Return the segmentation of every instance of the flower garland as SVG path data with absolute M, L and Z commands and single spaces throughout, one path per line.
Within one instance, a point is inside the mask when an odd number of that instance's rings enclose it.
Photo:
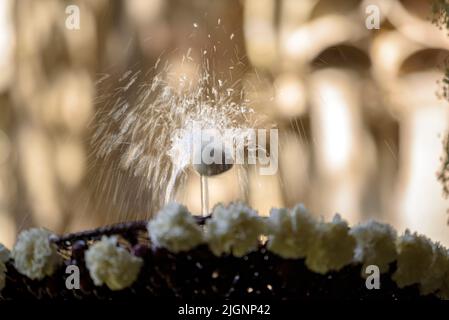
M 347 223 L 338 214 L 329 222 L 316 220 L 301 204 L 291 209 L 272 209 L 268 218 L 260 217 L 254 210 L 242 203 L 233 203 L 227 206 L 220 204 L 215 207 L 211 216 L 203 226 L 199 226 L 186 207 L 172 202 L 162 209 L 155 218 L 148 222 L 147 229 L 152 248 L 163 248 L 174 253 L 189 251 L 200 245 L 206 244 L 215 256 L 228 255 L 242 257 L 257 249 L 261 242 L 262 235 L 266 240 L 266 249 L 285 259 L 305 259 L 305 264 L 311 271 L 322 274 L 340 270 L 347 265 L 355 263 L 362 264 L 364 270 L 368 265 L 376 265 L 382 273 L 388 272 L 391 263 L 396 262 L 397 266 L 392 278 L 400 288 L 412 285 L 418 285 L 422 294 L 438 293 L 440 297 L 449 299 L 449 252 L 445 247 L 421 235 L 407 231 L 398 238 L 392 226 L 371 221 L 349 228 Z M 105 237 L 84 248 L 82 254 L 85 265 L 94 284 L 98 286 L 106 285 L 110 290 L 120 290 L 131 286 L 136 280 L 144 263 L 144 255 L 121 244 L 115 236 Z M 11 260 L 16 270 L 31 279 L 40 280 L 54 273 L 62 261 L 55 244 L 51 242 L 51 233 L 43 229 L 31 229 L 21 232 L 11 254 L 4 246 L 0 245 L 0 291 L 5 287 L 6 263 Z

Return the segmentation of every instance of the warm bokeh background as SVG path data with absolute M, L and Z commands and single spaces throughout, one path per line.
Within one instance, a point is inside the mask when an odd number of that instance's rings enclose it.
M 221 0 L 137 0 L 117 1 L 1 0 L 0 5 L 0 241 L 11 247 L 18 230 L 34 225 L 44 226 L 58 232 L 74 231 L 120 220 L 143 218 L 157 210 L 156 204 L 143 213 L 138 199 L 130 200 L 119 209 L 110 201 L 108 192 L 125 193 L 130 185 L 114 185 L 112 176 L 121 174 L 111 171 L 106 178 L 94 173 L 105 164 L 95 159 L 90 142 L 102 94 L 96 84 L 106 74 L 110 81 L 131 69 L 147 70 L 161 57 L 176 67 L 185 51 L 199 52 L 213 41 L 227 48 L 215 55 L 217 72 L 222 72 L 232 64 L 246 66 L 239 76 L 243 87 L 256 110 L 267 115 L 280 129 L 280 168 L 278 176 L 260 176 L 253 170 L 247 172 L 248 184 L 242 189 L 233 170 L 210 181 L 211 203 L 242 198 L 265 215 L 272 206 L 289 206 L 302 201 L 316 214 L 327 218 L 338 211 L 353 224 L 371 217 L 392 223 L 400 230 L 408 227 L 449 245 L 449 230 L 446 211 L 449 207 L 436 176 L 443 156 L 443 140 L 449 128 L 449 104 L 437 98 L 438 80 L 443 78 L 442 65 L 449 49 L 449 35 L 430 23 L 430 2 L 423 0 Z M 200 212 L 199 178 L 194 173 L 178 196 L 194 212 Z M 380 6 L 382 22 L 380 30 L 368 30 L 365 26 L 365 9 L 370 3 Z M 80 31 L 65 29 L 66 5 L 78 4 L 81 15 Z

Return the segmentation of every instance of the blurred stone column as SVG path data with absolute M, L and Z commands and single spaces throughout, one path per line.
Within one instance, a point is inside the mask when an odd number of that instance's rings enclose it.
M 13 206 L 17 196 L 17 186 L 14 179 L 15 169 L 14 164 L 16 157 L 11 137 L 11 133 L 13 128 L 12 106 L 9 93 L 11 89 L 14 72 L 14 48 L 15 40 L 13 20 L 14 15 L 13 6 L 13 1 L 10 0 L 0 1 L 0 242 L 10 248 L 15 241 L 16 225 Z
M 430 7 L 424 6 L 424 2 L 417 2 L 405 8 L 399 1 L 389 3 L 387 14 L 388 19 L 396 29 L 381 33 L 374 41 L 371 53 L 373 64 L 373 76 L 381 88 L 385 102 L 391 113 L 397 120 L 400 128 L 399 137 L 398 178 L 395 185 L 395 191 L 391 196 L 391 206 L 385 209 L 390 212 L 390 219 L 401 231 L 407 228 L 419 232 L 444 243 L 449 242 L 449 235 L 446 224 L 447 220 L 445 213 L 449 205 L 449 201 L 442 197 L 442 188 L 437 179 L 437 172 L 441 166 L 441 158 L 443 150 L 443 140 L 449 129 L 449 114 L 447 103 L 437 98 L 438 82 L 444 76 L 440 68 L 449 51 L 449 41 L 444 31 L 439 30 L 427 20 Z
M 316 172 L 315 181 L 311 183 L 315 189 L 312 195 L 314 206 L 318 212 L 331 216 L 336 212 L 342 213 L 347 220 L 354 222 L 358 220 L 362 207 L 362 203 L 367 166 L 373 157 L 372 145 L 367 140 L 363 125 L 361 113 L 362 107 L 360 77 L 348 71 L 331 69 L 325 69 L 315 72 L 312 76 L 310 91 L 311 95 L 311 110 L 314 156 L 314 160 L 316 164 Z
M 449 130 L 449 110 L 445 101 L 438 99 L 435 93 L 435 83 L 444 76 L 439 72 L 430 70 L 426 71 L 415 72 L 401 78 L 393 99 L 397 101 L 396 107 L 401 108 L 398 117 L 400 125 L 400 146 L 398 179 L 396 187 L 394 208 L 398 218 L 397 227 L 403 230 L 407 228 L 421 232 L 438 241 L 448 244 L 449 236 L 447 228 L 447 218 L 445 213 L 449 207 L 449 200 L 442 197 L 442 187 L 436 176 L 437 172 L 441 166 L 441 159 L 443 151 L 443 140 Z
M 17 161 L 19 187 L 17 216 L 21 229 L 31 225 L 43 226 L 58 232 L 66 230 L 71 218 L 82 213 L 86 208 L 87 202 L 79 196 L 85 173 L 87 162 L 86 141 L 87 127 L 93 113 L 94 83 L 93 78 L 98 61 L 97 51 L 102 41 L 98 38 L 97 17 L 108 5 L 106 1 L 65 1 L 49 0 L 39 1 L 19 0 L 14 3 L 16 35 L 15 62 L 16 73 L 11 89 L 15 122 L 13 142 L 17 148 Z M 79 29 L 70 29 L 66 24 L 66 20 L 71 12 L 65 10 L 70 4 L 79 9 Z

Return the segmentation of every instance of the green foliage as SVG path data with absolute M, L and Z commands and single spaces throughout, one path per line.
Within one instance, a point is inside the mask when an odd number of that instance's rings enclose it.
M 438 97 L 445 100 L 449 101 L 449 58 L 447 59 L 446 59 L 442 68 L 444 69 L 444 75 L 442 79 L 438 81 L 438 84 L 439 88 L 437 92 Z
M 449 31 L 449 1 L 447 0 L 434 0 L 433 4 L 432 5 L 432 23 L 436 25 L 441 29 L 445 28 Z
M 446 29 L 449 37 L 449 0 L 434 0 L 431 7 L 431 20 L 433 24 L 437 26 L 441 30 Z M 439 81 L 440 89 L 438 93 L 439 97 L 443 98 L 449 101 L 449 59 L 446 59 L 443 67 L 445 71 L 444 70 L 444 75 L 443 80 Z
M 443 187 L 443 194 L 445 198 L 449 198 L 449 137 L 446 137 L 444 141 L 444 155 L 441 160 L 442 160 L 442 166 L 440 170 L 437 175 L 438 179 L 441 183 Z
M 449 0 L 434 0 L 432 7 L 432 23 L 441 29 L 442 31 L 444 27 L 448 32 L 449 36 Z M 447 136 L 444 141 L 444 151 L 442 159 L 442 166 L 437 176 L 439 181 L 443 184 L 443 194 L 447 199 L 449 196 L 449 136 Z M 440 86 L 439 96 L 445 100 L 449 101 L 449 61 L 446 59 L 444 67 L 444 75 L 443 79 L 439 82 Z

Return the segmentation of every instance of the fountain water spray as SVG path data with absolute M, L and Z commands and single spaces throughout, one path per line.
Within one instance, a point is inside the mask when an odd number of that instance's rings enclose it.
M 126 213 L 138 211 L 151 215 L 167 202 L 173 200 L 177 190 L 184 182 L 187 176 L 187 168 L 192 167 L 202 176 L 202 214 L 208 213 L 208 198 L 207 177 L 217 175 L 230 169 L 233 165 L 232 159 L 228 158 L 223 164 L 211 163 L 192 163 L 191 126 L 197 126 L 202 130 L 212 129 L 224 132 L 223 139 L 228 142 L 242 141 L 240 128 L 254 128 L 264 122 L 249 105 L 240 79 L 234 81 L 225 75 L 221 78 L 212 70 L 208 58 L 200 65 L 195 64 L 189 49 L 182 59 L 182 65 L 196 71 L 194 76 L 175 67 L 167 62 L 162 64 L 161 59 L 146 73 L 141 70 L 126 72 L 112 90 L 108 88 L 109 93 L 98 97 L 100 105 L 95 123 L 96 127 L 92 145 L 97 159 L 101 164 L 94 173 L 98 176 L 100 194 L 108 198 L 98 199 L 103 203 L 110 203 L 112 210 L 119 210 L 120 218 L 130 218 Z M 214 153 L 226 155 L 223 149 L 213 148 Z M 244 186 L 245 182 L 238 184 Z

